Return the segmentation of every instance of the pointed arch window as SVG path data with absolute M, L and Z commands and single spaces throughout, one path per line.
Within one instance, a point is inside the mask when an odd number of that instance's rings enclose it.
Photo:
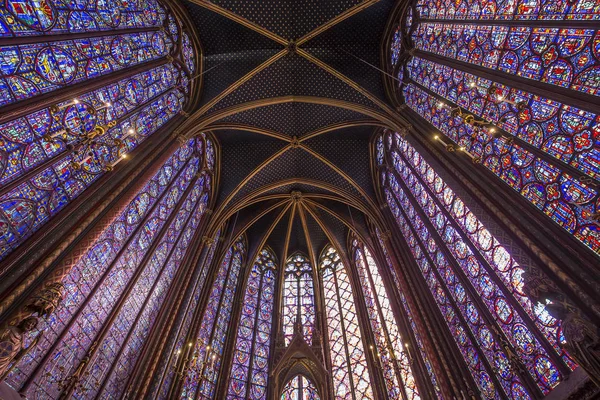
M 593 2 L 509 2 L 497 7 L 491 3 L 481 7 L 444 1 L 419 0 L 416 5 L 420 18 L 413 24 L 411 37 L 415 50 L 404 66 L 408 74 L 401 84 L 401 91 L 407 104 L 441 132 L 441 141 L 464 149 L 471 158 L 488 169 L 552 220 L 596 253 L 600 253 L 600 227 L 597 222 L 600 174 L 600 142 L 591 139 L 600 123 L 597 109 L 575 100 L 585 95 L 589 104 L 597 104 L 593 96 L 599 96 L 600 56 L 597 50 L 600 31 L 595 27 L 572 29 L 573 20 L 591 21 L 600 19 L 600 8 Z
M 79 382 L 76 391 L 84 390 L 88 393 L 104 392 L 116 396 L 122 392 L 124 384 L 137 360 L 138 351 L 145 339 L 145 333 L 152 325 L 166 293 L 176 274 L 206 207 L 210 191 L 210 179 L 205 175 L 197 175 L 205 157 L 201 150 L 206 146 L 198 144 L 203 138 L 197 138 L 186 143 L 171 156 L 122 213 L 103 233 L 63 280 L 66 298 L 59 306 L 51 319 L 44 320 L 38 329 L 44 332 L 35 346 L 7 377 L 7 382 L 12 386 L 35 397 L 57 397 L 61 391 L 61 385 L 86 357 L 90 359 L 84 367 L 96 379 Z M 92 342 L 100 342 L 102 346 L 92 346 Z
M 424 345 L 421 335 L 418 330 L 414 319 L 413 314 L 406 297 L 403 292 L 399 277 L 393 265 L 385 243 L 382 238 L 383 236 L 377 227 L 376 229 L 376 235 L 390 272 L 397 292 L 399 296 L 411 328 L 413 334 L 418 347 L 418 350 L 425 365 L 427 372 L 430 377 L 434 389 L 438 398 L 443 399 L 440 387 L 428 353 Z
M 76 2 L 20 0 L 6 2 L 6 6 L 0 7 L 0 36 L 5 44 L 0 51 L 0 107 L 6 108 L 6 112 L 0 119 L 0 259 L 4 258 L 104 174 L 114 168 L 126 155 L 180 112 L 190 99 L 190 67 L 197 63 L 189 36 L 179 26 L 172 11 L 156 0 L 129 3 L 125 8 L 118 2 L 99 0 Z M 178 38 L 184 38 L 181 52 Z
M 364 343 L 359 325 L 355 301 L 352 290 L 349 276 L 337 252 L 332 246 L 328 245 L 323 251 L 319 263 L 319 269 L 323 285 L 328 337 L 332 368 L 331 373 L 332 377 L 334 398 L 355 400 L 374 399 L 370 376 L 366 358 Z
M 502 371 L 512 364 L 522 364 L 526 374 L 498 374 L 497 378 L 506 395 L 516 398 L 528 397 L 535 388 L 525 389 L 527 380 L 533 382 L 542 393 L 548 393 L 561 379 L 561 370 L 577 367 L 561 347 L 562 334 L 559 321 L 551 317 L 542 305 L 534 305 L 523 293 L 522 269 L 506 249 L 409 143 L 398 134 L 387 133 L 385 157 L 391 169 L 382 175 L 386 198 L 427 280 L 430 280 L 432 292 L 441 302 L 443 291 L 437 289 L 446 286 L 445 302 L 456 305 L 473 334 L 474 344 L 478 340 L 490 366 Z M 476 293 L 479 297 L 475 298 L 469 293 Z
M 289 345 L 294 335 L 294 325 L 297 320 L 301 323 L 304 339 L 311 346 L 315 323 L 315 309 L 313 271 L 309 259 L 304 255 L 300 253 L 296 253 L 288 258 L 286 263 L 284 287 L 283 290 L 283 330 L 285 338 L 285 344 Z
M 184 350 L 185 340 L 194 318 L 194 314 L 199 303 L 201 294 L 203 292 L 209 269 L 211 265 L 219 242 L 221 238 L 221 230 L 218 230 L 214 237 L 212 245 L 210 245 L 206 258 L 200 268 L 199 274 L 194 286 L 193 295 L 187 306 L 182 324 L 178 328 L 178 337 L 171 350 L 163 353 L 163 357 L 167 358 L 166 362 L 161 364 L 158 374 L 161 378 L 160 381 L 155 380 L 157 387 L 150 387 L 149 393 L 160 393 L 156 398 L 163 399 L 167 399 L 174 379 L 178 370 L 181 355 Z
M 358 273 L 371 327 L 375 340 L 375 348 L 377 352 L 379 365 L 382 369 L 389 398 L 404 398 L 402 391 L 408 400 L 420 399 L 419 392 L 413 375 L 410 357 L 399 331 L 399 324 L 396 319 L 382 278 L 379 272 L 378 267 L 368 249 L 354 237 L 352 241 L 352 253 L 354 257 L 354 263 Z
M 227 393 L 227 399 L 242 399 L 261 400 L 266 398 L 268 375 L 268 363 L 270 351 L 272 316 L 276 276 L 274 256 L 270 249 L 264 248 L 256 259 L 248 278 L 237 334 Z
M 105 374 L 101 371 L 95 375 L 98 380 L 105 378 L 98 387 L 90 385 L 91 389 L 84 388 L 86 394 L 97 392 L 103 398 L 118 398 L 124 392 L 126 383 L 132 372 L 145 338 L 156 317 L 179 268 L 206 209 L 209 195 L 203 187 L 206 183 L 200 179 L 195 185 L 170 227 L 150 262 L 149 269 L 144 274 L 133 289 L 123 309 L 117 318 L 117 324 L 110 330 L 108 338 L 102 344 L 117 346 L 121 345 L 121 354 L 106 354 L 102 350 L 93 366 L 100 366 L 104 363 L 112 365 Z
M 317 390 L 315 386 L 311 380 L 302 375 L 297 375 L 289 380 L 286 384 L 282 392 L 280 399 L 283 400 L 321 400 Z
M 96 394 L 109 397 L 119 397 L 136 363 L 141 349 L 167 294 L 177 274 L 208 203 L 211 191 L 211 182 L 209 170 L 199 173 L 205 162 L 206 136 L 202 134 L 183 145 L 168 159 L 126 208 L 73 267 L 63 281 L 66 297 L 49 320 L 44 320 L 32 337 L 40 335 L 37 343 L 6 379 L 16 389 L 35 397 L 54 398 L 60 394 L 67 378 L 81 365 L 94 379 L 82 379 L 76 386 L 74 396 Z
M 236 291 L 240 274 L 246 255 L 245 237 L 240 237 L 227 251 L 221 263 L 211 290 L 207 306 L 203 314 L 200 328 L 184 381 L 180 399 L 210 399 L 214 397 L 215 387 L 220 369 L 226 336 L 228 331 L 233 307 L 233 301 Z

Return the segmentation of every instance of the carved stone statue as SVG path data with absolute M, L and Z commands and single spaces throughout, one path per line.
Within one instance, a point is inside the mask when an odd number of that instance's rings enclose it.
M 569 313 L 562 322 L 563 331 L 566 342 L 564 347 L 575 361 L 586 371 L 590 378 L 596 385 L 600 387 L 600 330 L 595 324 L 575 313 Z
M 3 379 L 7 373 L 13 361 L 18 362 L 27 352 L 31 346 L 25 350 L 23 347 L 24 337 L 26 333 L 35 329 L 38 323 L 38 318 L 31 316 L 21 321 L 18 325 L 10 325 L 4 329 L 0 335 L 0 379 Z
M 47 286 L 32 296 L 26 306 L 26 308 L 42 317 L 52 314 L 59 305 L 63 298 L 64 287 L 62 283 L 56 282 Z
M 10 370 L 27 352 L 31 347 L 35 345 L 40 338 L 41 334 L 37 336 L 32 344 L 26 349 L 23 348 L 24 337 L 26 333 L 35 329 L 38 323 L 38 318 L 47 316 L 53 313 L 62 300 L 63 296 L 64 286 L 59 282 L 55 282 L 50 284 L 35 292 L 25 305 L 10 322 L 4 325 L 0 328 L 0 380 L 4 379 Z
M 552 282 L 536 270 L 528 270 L 523 276 L 525 282 L 523 291 L 534 301 L 539 301 L 546 304 L 546 310 L 554 317 L 562 321 L 562 328 L 566 343 L 562 346 L 569 354 L 586 372 L 594 383 L 600 387 L 600 329 L 591 321 L 584 316 L 578 306 L 555 287 Z

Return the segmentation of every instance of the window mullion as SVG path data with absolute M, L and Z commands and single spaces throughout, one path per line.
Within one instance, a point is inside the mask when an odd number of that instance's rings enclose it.
M 432 272 L 435 276 L 438 283 L 444 292 L 446 297 L 459 321 L 461 326 L 469 337 L 471 341 L 474 350 L 478 353 L 483 364 L 483 369 L 494 382 L 496 389 L 496 393 L 500 393 L 503 398 L 507 398 L 499 381 L 490 362 L 486 356 L 481 350 L 479 346 L 475 346 L 478 341 L 469 325 L 467 324 L 464 316 L 460 310 L 449 290 L 437 269 L 432 266 L 437 265 L 427 250 L 427 246 L 423 242 L 413 225 L 409 222 L 408 226 L 422 251 L 423 254 L 430 266 Z M 404 210 L 400 205 L 394 195 L 394 201 L 396 201 L 397 206 L 406 221 L 410 221 Z M 477 371 L 471 370 L 471 374 L 475 382 L 479 382 L 479 377 L 474 375 Z M 499 351 L 497 345 L 493 350 L 494 352 Z M 465 359 L 463 354 L 464 362 L 468 364 L 468 360 Z M 440 310 L 440 315 L 445 319 L 443 315 Z M 452 332 L 448 324 L 449 332 Z M 455 341 L 456 346 L 461 347 Z M 436 303 L 438 302 L 434 299 Z
M 408 399 L 408 395 L 405 390 L 406 385 L 402 377 L 402 369 L 399 364 L 399 361 L 396 355 L 396 349 L 394 348 L 388 328 L 388 324 L 383 314 L 381 305 L 372 276 L 369 265 L 366 258 L 366 254 L 364 250 L 364 246 L 362 242 L 359 248 L 364 267 L 368 278 L 368 284 L 370 285 L 374 300 L 377 308 L 377 312 L 379 317 L 388 347 L 387 351 L 391 353 L 393 366 L 401 387 L 403 398 Z M 377 356 L 377 362 L 381 364 L 381 358 Z
M 235 256 L 240 253 L 235 248 L 235 243 L 231 245 L 233 249 L 228 264 L 226 277 L 223 282 L 223 286 L 219 295 L 219 301 L 218 306 L 216 309 L 215 317 L 219 318 L 224 297 L 225 289 L 229 280 L 231 274 L 233 263 Z M 200 399 L 201 391 L 201 386 L 203 382 L 207 380 L 205 377 L 206 368 L 210 358 L 208 352 L 207 353 L 201 369 L 198 379 L 197 388 L 195 396 L 196 400 Z M 217 320 L 215 319 L 212 324 L 211 333 L 210 337 L 204 347 L 211 345 L 211 350 L 214 351 L 212 344 L 214 337 L 217 324 Z
M 257 304 L 254 317 L 253 331 L 251 341 L 251 347 L 249 355 L 249 361 L 246 380 L 246 390 L 245 397 L 248 398 L 248 393 L 249 395 L 252 374 L 254 367 L 254 360 L 253 356 L 255 347 L 257 331 L 258 331 L 258 316 L 260 312 L 260 308 L 262 303 L 262 293 L 264 289 L 264 276 L 266 271 L 265 267 L 261 266 L 261 273 L 259 285 L 259 288 L 257 292 Z
M 550 346 L 547 339 L 541 334 L 529 315 L 525 311 L 522 306 L 514 297 L 510 290 L 498 276 L 495 270 L 481 254 L 478 247 L 473 242 L 465 233 L 450 213 L 439 200 L 429 187 L 400 150 L 396 148 L 396 153 L 400 156 L 411 173 L 421 184 L 424 189 L 429 195 L 430 199 L 434 202 L 460 237 L 471 249 L 479 264 L 483 266 L 485 270 L 501 292 L 507 299 L 523 320 L 555 364 L 560 368 L 562 374 L 568 373 L 568 368 L 562 359 L 557 355 L 555 350 Z M 465 273 L 465 280 L 467 285 L 472 286 Z M 403 179 L 397 175 L 396 175 L 397 179 Z M 462 272 L 462 267 L 458 269 Z M 455 195 L 455 199 L 459 197 Z
M 336 302 L 338 307 L 340 319 L 340 327 L 341 327 L 344 344 L 344 349 L 346 356 L 347 371 L 352 392 L 352 396 L 353 400 L 357 400 L 355 394 L 353 374 L 352 368 L 350 360 L 351 360 L 348 348 L 346 329 L 344 319 L 344 314 L 341 303 L 341 298 L 339 290 L 338 277 L 338 270 L 343 267 L 338 263 L 332 267 L 333 276 L 336 293 Z

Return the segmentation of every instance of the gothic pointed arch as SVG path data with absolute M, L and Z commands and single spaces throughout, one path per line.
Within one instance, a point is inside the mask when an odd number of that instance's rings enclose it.
M 372 384 L 374 373 L 369 367 L 366 354 L 369 348 L 363 331 L 361 331 L 355 296 L 352 289 L 349 274 L 333 246 L 327 245 L 322 251 L 319 261 L 319 274 L 322 281 L 324 296 L 327 332 L 331 362 L 332 390 L 335 398 L 370 399 L 374 399 L 376 391 Z
M 297 374 L 287 382 L 283 390 L 281 395 L 281 399 L 286 400 L 290 399 L 309 400 L 320 400 L 319 392 L 312 380 L 306 377 L 306 375 L 301 374 Z
M 307 344 L 302 335 L 297 334 L 293 338 L 291 342 L 287 345 L 282 355 L 276 360 L 271 374 L 274 382 L 274 392 L 277 398 L 283 398 L 286 388 L 291 380 L 295 379 L 298 375 L 308 378 L 315 388 L 317 393 L 326 394 L 327 382 L 329 375 L 323 364 L 321 357 L 315 353 L 312 347 Z
M 268 370 L 271 348 L 271 341 L 273 305 L 278 270 L 274 253 L 270 248 L 266 247 L 259 252 L 247 280 L 245 293 L 236 336 L 235 347 L 227 392 L 228 399 L 265 398 L 268 382 Z
M 195 338 L 189 343 L 188 356 L 185 361 L 184 369 L 185 373 L 180 393 L 187 398 L 209 399 L 214 397 L 218 376 L 222 363 L 224 348 L 233 308 L 233 298 L 239 286 L 238 280 L 243 274 L 243 268 L 247 255 L 247 242 L 245 236 L 240 236 L 225 252 L 219 266 L 211 288 L 207 304 L 202 317 L 200 317 L 201 325 Z
M 401 325 L 394 314 L 390 300 L 390 296 L 384 284 L 382 275 L 376 262 L 368 248 L 355 236 L 349 235 L 351 258 L 358 273 L 363 297 L 366 304 L 369 322 L 375 339 L 375 347 L 377 351 L 379 365 L 384 371 L 383 375 L 386 383 L 386 389 L 390 398 L 406 396 L 409 400 L 421 398 L 413 373 L 411 363 L 412 363 L 407 341 L 403 340 L 399 326 Z
M 314 282 L 315 272 L 308 256 L 300 252 L 295 252 L 286 259 L 283 293 L 282 311 L 284 336 L 286 345 L 289 345 L 294 337 L 296 329 L 300 329 L 305 342 L 310 346 L 313 342 L 313 335 L 315 327 L 316 310 L 315 309 L 315 287 Z

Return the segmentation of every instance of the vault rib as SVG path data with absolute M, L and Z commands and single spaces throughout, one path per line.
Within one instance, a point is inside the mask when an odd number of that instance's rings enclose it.
M 381 0 L 364 0 L 363 2 L 356 5 L 344 11 L 335 17 L 316 28 L 303 36 L 296 41 L 296 45 L 299 46 L 307 42 L 313 38 L 326 31 L 348 18 L 360 12 L 376 3 Z
M 289 42 L 285 39 L 278 35 L 255 23 L 229 10 L 219 6 L 207 0 L 189 0 L 190 2 L 210 10 L 223 16 L 262 35 L 284 46 L 287 46 Z

